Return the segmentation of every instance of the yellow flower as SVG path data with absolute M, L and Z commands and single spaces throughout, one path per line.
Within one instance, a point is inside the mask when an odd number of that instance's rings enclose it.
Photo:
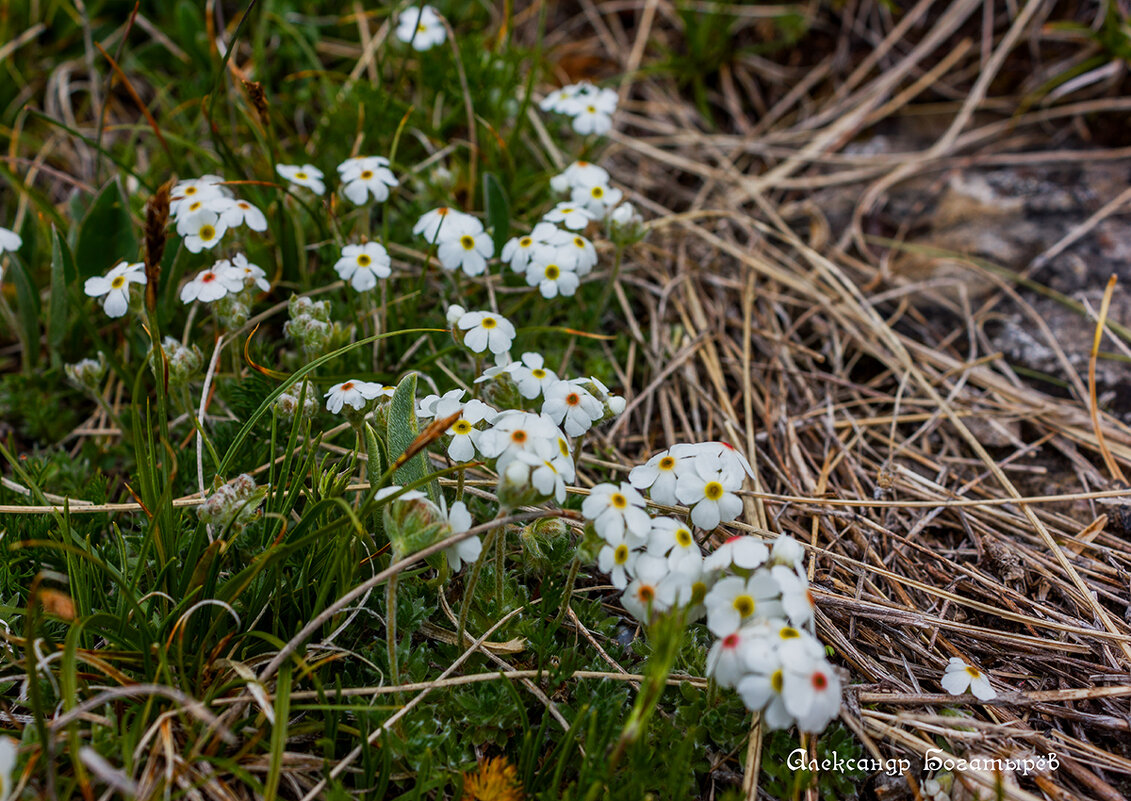
M 504 757 L 496 757 L 480 762 L 475 772 L 465 774 L 463 801 L 519 801 L 523 798 L 522 787 L 518 780 L 515 767 Z

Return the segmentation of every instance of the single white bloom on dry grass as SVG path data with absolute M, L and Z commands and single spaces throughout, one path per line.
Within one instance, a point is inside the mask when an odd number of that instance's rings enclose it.
M 310 164 L 299 165 L 277 164 L 276 169 L 278 174 L 289 182 L 309 189 L 317 195 L 323 195 L 325 191 L 324 176 L 321 170 Z
M 516 334 L 513 324 L 501 315 L 483 311 L 465 312 L 455 325 L 464 332 L 464 345 L 477 354 L 488 350 L 495 355 L 508 351 Z
M 95 276 L 87 279 L 84 286 L 84 293 L 91 297 L 101 297 L 103 307 L 108 316 L 115 318 L 123 317 L 128 309 L 130 287 L 132 283 L 145 284 L 144 263 L 129 263 L 123 261 L 114 267 L 104 276 Z
M 335 263 L 335 270 L 344 281 L 348 281 L 355 290 L 363 292 L 371 290 L 376 287 L 378 278 L 385 278 L 391 275 L 391 260 L 384 246 L 377 242 L 370 242 L 363 244 L 354 244 L 343 246 L 341 258 Z
M 388 198 L 390 189 L 400 184 L 390 169 L 388 159 L 380 156 L 351 157 L 337 167 L 342 182 L 342 194 L 354 204 L 359 205 L 365 204 L 370 196 L 377 202 L 383 202 Z
M 988 675 L 977 668 L 968 664 L 959 657 L 951 657 L 941 680 L 942 687 L 951 695 L 961 695 L 968 690 L 981 701 L 993 700 L 998 695 L 990 684 Z
M 417 51 L 426 51 L 446 41 L 446 29 L 440 16 L 433 7 L 426 5 L 408 8 L 399 15 L 395 36 L 401 41 L 410 44 Z

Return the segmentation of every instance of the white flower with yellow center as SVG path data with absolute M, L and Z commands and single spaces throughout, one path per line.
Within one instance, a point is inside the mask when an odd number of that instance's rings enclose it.
M 611 89 L 600 89 L 596 94 L 591 93 L 578 96 L 576 100 L 576 110 L 573 114 L 572 128 L 578 133 L 584 135 L 604 135 L 612 129 L 612 115 L 616 109 L 618 101 L 617 93 Z
M 146 279 L 143 263 L 128 263 L 123 261 L 114 267 L 104 276 L 96 276 L 87 279 L 84 285 L 84 293 L 91 297 L 101 297 L 103 307 L 107 315 L 113 318 L 120 318 L 128 311 L 130 284 L 146 284 Z
M 543 250 L 544 246 L 559 243 L 570 236 L 569 232 L 564 231 L 551 223 L 545 222 L 538 222 L 529 234 L 512 238 L 505 243 L 501 253 L 501 260 L 510 265 L 513 271 L 524 274 L 530 262 Z
M 609 173 L 602 167 L 585 161 L 576 161 L 571 164 L 561 173 L 550 178 L 550 186 L 557 193 L 570 193 L 574 187 L 596 184 L 607 184 L 610 179 Z
M 597 559 L 599 569 L 603 572 L 609 574 L 612 585 L 621 591 L 626 587 L 637 559 L 641 556 L 641 552 L 633 548 L 623 533 L 606 538 L 606 545 L 599 551 Z
M 451 438 L 447 452 L 448 456 L 458 462 L 472 461 L 475 457 L 475 450 L 482 432 L 474 426 L 478 423 L 492 419 L 497 415 L 496 411 L 483 402 L 473 399 L 463 406 L 461 417 L 447 429 L 447 433 Z M 455 410 L 449 412 L 442 400 L 437 406 L 437 419 L 442 419 L 451 415 Z
M 439 207 L 424 213 L 413 227 L 413 235 L 423 236 L 429 244 L 446 241 L 453 238 L 457 239 L 465 233 L 470 232 L 474 233 L 482 230 L 482 223 L 476 218 L 469 214 L 450 207 Z
M 589 495 L 582 503 L 582 516 L 591 521 L 597 534 L 609 542 L 622 537 L 635 547 L 644 545 L 651 530 L 651 519 L 646 511 L 644 498 L 626 482 L 619 484 L 601 483 L 592 488 Z
M 574 234 L 555 248 L 554 258 L 568 268 L 576 271 L 580 277 L 589 274 L 598 261 L 596 250 L 591 241 L 580 234 Z
M 443 269 L 450 271 L 461 269 L 469 276 L 481 275 L 486 271 L 487 261 L 493 254 L 493 242 L 477 219 L 471 217 L 476 222 L 477 228 L 470 225 L 457 236 L 448 236 L 442 232 L 437 251 L 437 256 Z
M 198 178 L 181 181 L 174 185 L 170 192 L 170 213 L 175 220 L 194 210 L 199 210 L 202 206 L 207 205 L 216 200 L 232 197 L 232 193 L 227 187 L 223 186 L 223 177 L 207 174 Z
M 544 262 L 533 260 L 527 266 L 525 277 L 528 285 L 538 287 L 542 296 L 547 299 L 551 299 L 560 295 L 569 297 L 575 294 L 580 282 L 579 278 L 575 271 L 554 261 Z
M 501 315 L 483 311 L 465 312 L 455 325 L 464 332 L 463 344 L 476 354 L 488 350 L 492 353 L 497 354 L 508 351 L 516 334 L 513 324 Z
M 322 171 L 313 165 L 309 164 L 299 165 L 277 164 L 276 169 L 278 174 L 290 183 L 310 189 L 315 194 L 320 196 L 325 193 L 324 175 Z
M 638 620 L 644 623 L 650 622 L 652 617 L 668 610 L 670 606 L 665 600 L 661 589 L 670 573 L 667 561 L 644 553 L 638 556 L 631 569 L 633 577 L 622 595 L 622 603 L 625 609 Z
M 561 425 L 568 436 L 577 437 L 589 430 L 596 421 L 600 420 L 604 413 L 603 404 L 583 387 L 571 381 L 559 381 L 544 390 L 544 402 L 542 406 L 542 412 Z
M 785 686 L 785 673 L 780 653 L 774 648 L 764 626 L 746 627 L 740 635 L 742 655 L 741 664 L 743 670 L 733 685 L 749 710 L 761 712 L 762 719 L 771 730 L 788 729 L 794 721 L 785 704 L 783 693 Z
M 221 197 L 213 200 L 207 204 L 210 209 L 219 213 L 220 218 L 227 227 L 234 228 L 244 224 L 252 231 L 261 232 L 268 229 L 266 217 L 260 209 L 247 201 L 240 199 Z
M 623 199 L 623 192 L 619 189 L 615 188 L 604 182 L 585 184 L 574 187 L 571 192 L 571 202 L 582 206 L 593 215 L 598 218 L 603 218 Z
M 583 230 L 595 217 L 584 206 L 568 201 L 564 201 L 555 205 L 556 206 L 542 217 L 544 221 L 552 223 L 560 223 L 570 230 Z
M 692 470 L 692 458 L 695 452 L 695 446 L 684 444 L 677 444 L 669 449 L 656 454 L 643 464 L 635 467 L 629 472 L 629 481 L 637 489 L 648 489 L 651 499 L 658 503 L 672 506 L 678 503 L 676 496 L 676 483 L 678 476 Z
M 371 290 L 377 286 L 378 278 L 388 278 L 391 274 L 391 260 L 384 246 L 377 242 L 368 242 L 363 244 L 351 244 L 343 247 L 341 256 L 334 268 L 343 281 L 348 281 L 355 290 L 362 292 Z
M 780 616 L 782 611 L 781 605 L 777 598 L 779 591 L 777 584 L 767 571 L 759 571 L 747 579 L 736 576 L 729 576 L 718 581 L 711 589 L 704 601 L 707 609 L 708 627 L 716 636 L 723 637 L 737 630 L 746 623 L 761 618 Z
M 221 240 L 227 230 L 227 226 L 216 212 L 209 209 L 205 209 L 197 213 L 182 217 L 177 226 L 178 233 L 184 237 L 184 245 L 191 253 L 198 253 L 203 250 L 215 247 Z
M 698 563 L 703 561 L 699 545 L 695 540 L 689 527 L 679 520 L 669 517 L 660 517 L 652 519 L 652 528 L 648 538 L 647 552 L 655 556 L 665 557 L 673 568 L 685 560 L 692 559 Z
M 523 398 L 534 399 L 543 393 L 545 389 L 557 382 L 558 378 L 554 372 L 545 367 L 543 355 L 533 352 L 522 353 L 521 361 L 511 368 L 510 374 Z
M 337 167 L 343 185 L 341 191 L 344 196 L 356 205 L 363 205 L 371 195 L 376 202 L 383 202 L 388 198 L 390 189 L 400 184 L 388 166 L 389 162 L 387 158 L 376 156 L 350 158 Z
M 395 32 L 396 38 L 405 43 L 411 43 L 412 48 L 417 51 L 426 51 L 446 41 L 446 29 L 440 16 L 431 6 L 424 5 L 408 8 L 400 14 Z
M 712 530 L 722 523 L 735 520 L 742 512 L 742 500 L 734 493 L 742 484 L 729 479 L 720 469 L 716 459 L 700 454 L 693 461 L 693 469 L 677 478 L 676 497 L 682 503 L 691 506 L 691 519 L 695 525 L 705 530 Z
M 951 657 L 944 673 L 941 683 L 944 689 L 952 695 L 961 695 L 968 690 L 980 700 L 988 701 L 996 698 L 997 694 L 990 683 L 988 675 L 983 672 L 976 667 L 969 665 L 959 657 Z

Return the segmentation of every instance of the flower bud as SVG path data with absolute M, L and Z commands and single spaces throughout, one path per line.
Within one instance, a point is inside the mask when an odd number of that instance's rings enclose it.
M 204 358 L 202 353 L 195 344 L 187 346 L 183 345 L 173 337 L 166 336 L 162 342 L 162 348 L 168 368 L 169 385 L 174 387 L 184 385 L 190 380 L 201 370 Z
M 238 295 L 226 295 L 218 300 L 214 307 L 221 325 L 229 330 L 238 328 L 246 323 L 250 313 L 249 307 L 241 297 L 242 293 Z
M 267 487 L 257 487 L 253 478 L 247 474 L 242 474 L 226 484 L 222 485 L 206 498 L 197 511 L 198 516 L 201 521 L 217 527 L 222 531 L 231 530 L 236 535 L 259 516 L 258 506 L 266 495 Z
M 646 237 L 647 231 L 644 227 L 642 218 L 631 203 L 623 202 L 609 212 L 608 221 L 609 236 L 615 245 L 623 247 L 638 243 Z
M 97 392 L 102 379 L 106 371 L 106 363 L 104 354 L 99 352 L 96 359 L 87 358 L 73 364 L 64 364 L 64 371 L 69 382 L 79 389 Z
M 316 391 L 309 382 L 304 381 L 297 385 L 293 385 L 280 395 L 274 403 L 274 407 L 280 418 L 288 421 L 292 420 L 296 414 L 300 414 L 303 419 L 308 420 L 313 419 L 319 410 L 320 404 Z M 300 396 L 302 400 L 300 409 Z
M 424 548 L 451 534 L 451 529 L 448 519 L 438 507 L 428 499 L 425 493 L 413 489 L 384 504 L 383 511 L 384 530 L 392 546 L 394 561 Z M 400 487 L 393 487 L 394 492 Z

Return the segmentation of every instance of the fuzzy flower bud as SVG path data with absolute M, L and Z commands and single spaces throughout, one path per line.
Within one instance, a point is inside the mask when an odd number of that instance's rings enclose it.
M 622 247 L 638 243 L 646 237 L 647 232 L 643 224 L 643 219 L 631 203 L 623 202 L 615 207 L 609 214 L 608 221 L 609 236 L 615 245 Z
M 85 358 L 73 364 L 64 364 L 64 371 L 69 382 L 79 389 L 96 392 L 106 371 L 106 363 L 104 354 L 99 352 L 96 359 Z
M 278 397 L 274 403 L 274 407 L 281 419 L 289 421 L 293 419 L 299 413 L 304 420 L 311 420 L 319 411 L 320 403 L 315 389 L 309 382 L 305 381 L 300 384 L 291 386 Z M 300 407 L 300 396 L 302 400 Z
M 253 478 L 247 474 L 243 474 L 216 489 L 197 510 L 198 516 L 201 521 L 217 527 L 222 531 L 230 530 L 234 533 L 238 533 L 259 516 L 258 506 L 266 495 L 267 487 L 257 487 Z
M 166 336 L 162 342 L 162 349 L 168 365 L 168 375 L 170 386 L 180 386 L 188 382 L 200 371 L 203 364 L 203 355 L 196 345 L 183 345 L 175 338 Z

